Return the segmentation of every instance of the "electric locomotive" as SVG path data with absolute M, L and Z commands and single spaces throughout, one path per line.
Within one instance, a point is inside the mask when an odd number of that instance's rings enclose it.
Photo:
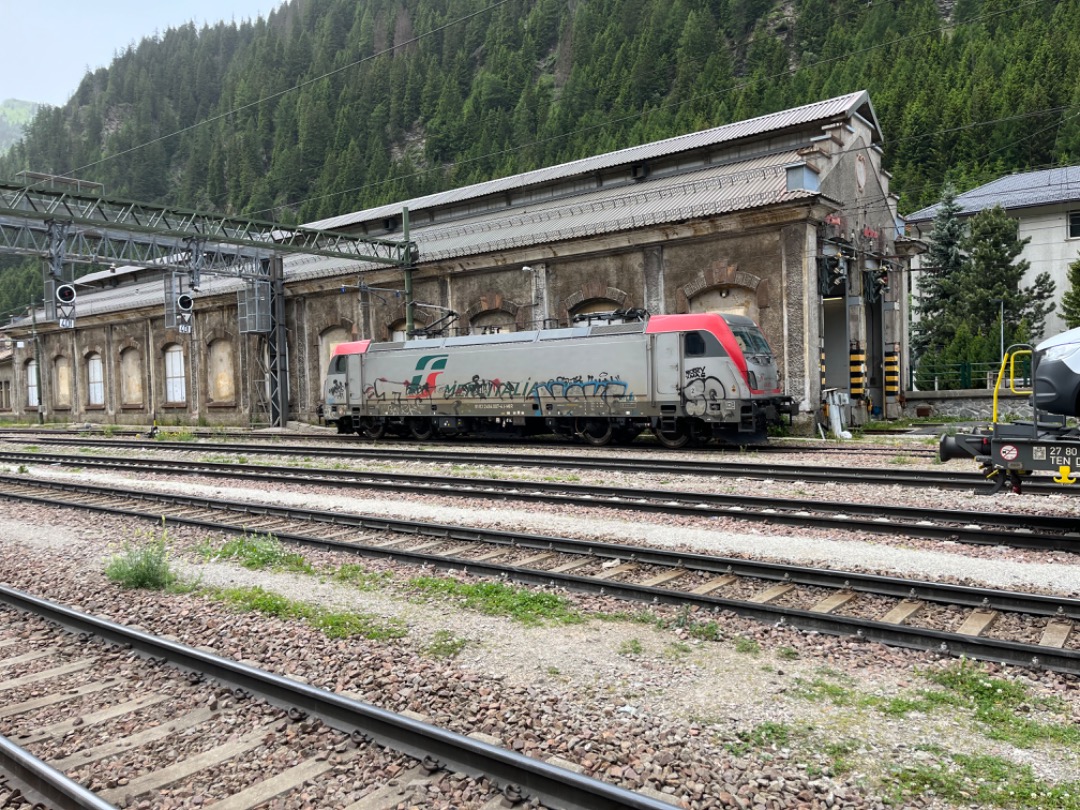
M 975 459 L 980 464 L 994 494 L 1008 486 L 1013 492 L 1020 493 L 1023 479 L 1036 470 L 1048 470 L 1057 473 L 1053 480 L 1062 484 L 1077 483 L 1076 473 L 1080 470 L 1080 431 L 1075 425 L 1075 417 L 1080 416 L 1080 329 L 1073 329 L 1046 340 L 1033 347 L 1025 344 L 1011 345 L 1002 360 L 994 391 L 993 424 L 975 428 L 973 432 L 941 437 L 938 456 L 943 461 L 959 458 Z M 998 394 L 1005 385 L 1015 393 L 1031 395 L 1032 417 L 1029 421 L 1011 422 L 998 421 Z M 1022 363 L 1030 357 L 1030 388 L 1023 388 L 1028 372 Z
M 740 445 L 765 440 L 768 428 L 797 413 L 799 404 L 783 394 L 774 356 L 758 325 L 744 316 L 704 314 L 646 316 L 631 322 L 576 325 L 567 328 L 379 343 L 367 340 L 337 345 L 331 358 L 324 388 L 324 417 L 341 432 L 380 438 L 388 434 L 424 440 L 440 436 L 497 434 L 523 436 L 555 433 L 599 446 L 615 441 L 629 441 L 648 429 L 669 449 L 716 439 Z

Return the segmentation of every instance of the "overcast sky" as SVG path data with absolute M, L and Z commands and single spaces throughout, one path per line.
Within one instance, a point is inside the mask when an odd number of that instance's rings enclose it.
M 286 0 L 177 0 L 171 3 L 160 0 L 0 0 L 0 17 L 4 22 L 3 52 L 5 65 L 0 72 L 0 101 L 12 99 L 57 105 L 63 105 L 77 88 L 85 73 L 110 64 L 115 54 L 143 38 L 192 21 L 198 26 L 223 20 L 239 22 L 266 16 Z

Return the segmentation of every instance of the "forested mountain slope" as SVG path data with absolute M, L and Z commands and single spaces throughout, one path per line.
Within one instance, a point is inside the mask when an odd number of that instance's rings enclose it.
M 869 90 L 885 135 L 886 159 L 904 213 L 936 200 L 946 178 L 962 190 L 1003 173 L 1080 160 L 1080 0 L 526 0 L 289 0 L 264 21 L 200 28 L 190 25 L 142 40 L 106 67 L 86 76 L 65 107 L 39 109 L 22 141 L 0 160 L 0 177 L 28 169 L 101 181 L 108 195 L 283 221 L 307 221 L 731 122 L 860 89 Z

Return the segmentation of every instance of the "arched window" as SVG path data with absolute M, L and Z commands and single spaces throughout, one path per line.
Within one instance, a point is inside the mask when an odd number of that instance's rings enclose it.
M 209 401 L 215 403 L 232 403 L 235 398 L 235 380 L 233 350 L 231 342 L 226 339 L 218 339 L 209 344 L 207 373 L 208 371 L 207 389 L 209 396 Z
M 183 349 L 178 345 L 173 344 L 166 348 L 164 357 L 165 363 L 165 400 L 167 404 L 186 404 L 186 384 Z
M 56 408 L 70 408 L 72 403 L 72 383 L 71 364 L 68 358 L 64 356 L 56 356 L 53 365 L 53 394 Z
M 27 406 L 35 408 L 40 406 L 38 382 L 38 366 L 36 360 L 31 360 L 26 363 L 26 376 Z
M 101 406 L 105 404 L 104 391 L 104 380 L 102 358 L 98 353 L 92 353 L 87 358 L 87 384 L 88 406 Z
M 138 350 L 134 348 L 127 348 L 120 352 L 120 387 L 121 405 L 128 407 L 143 405 L 143 381 L 141 363 L 141 357 Z

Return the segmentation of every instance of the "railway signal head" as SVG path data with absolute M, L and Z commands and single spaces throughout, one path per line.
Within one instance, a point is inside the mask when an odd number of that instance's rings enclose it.
M 74 286 L 70 284 L 64 284 L 57 287 L 55 291 L 55 298 L 58 303 L 65 304 L 74 304 L 76 297 L 76 290 Z
M 176 299 L 176 309 L 182 313 L 190 313 L 193 308 L 193 297 L 188 294 L 180 294 Z

